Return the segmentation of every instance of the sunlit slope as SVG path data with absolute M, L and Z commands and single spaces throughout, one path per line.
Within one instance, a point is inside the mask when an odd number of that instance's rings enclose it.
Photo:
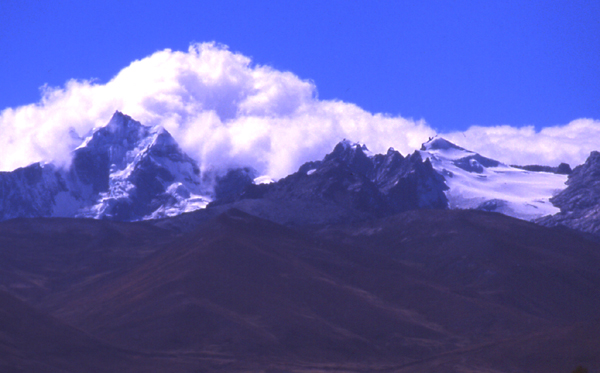
M 449 190 L 445 191 L 449 202 L 449 207 L 462 209 L 471 208 L 497 212 L 522 219 L 529 220 L 557 213 L 561 211 L 550 202 L 551 197 L 566 188 L 567 175 L 545 172 L 534 172 L 512 167 L 495 160 L 487 158 L 477 153 L 464 149 L 440 137 L 436 137 L 424 144 L 421 150 L 422 158 L 429 158 L 435 170 L 444 176 Z

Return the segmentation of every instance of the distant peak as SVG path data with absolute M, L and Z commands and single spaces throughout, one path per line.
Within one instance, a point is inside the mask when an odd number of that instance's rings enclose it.
M 119 111 L 116 111 L 111 118 L 109 123 L 104 127 L 114 132 L 122 128 L 126 128 L 132 123 L 141 125 L 140 123 L 135 121 L 129 116 Z
M 365 144 L 356 143 L 351 141 L 347 139 L 344 139 L 336 145 L 335 149 L 338 149 L 343 151 L 354 150 L 359 150 L 359 149 L 363 152 L 369 152 L 369 150 L 366 146 Z
M 348 161 L 349 160 L 359 158 L 368 158 L 368 153 L 370 153 L 366 146 L 362 144 L 352 142 L 346 139 L 345 139 L 336 145 L 332 152 L 325 157 L 325 161 L 333 159 L 340 159 Z
M 114 119 L 116 117 L 122 117 L 131 119 L 132 118 L 118 110 L 116 110 L 115 113 L 114 113 L 112 118 Z
M 415 151 L 407 157 L 410 160 L 414 162 L 422 162 L 423 160 L 421 155 L 420 152 L 416 151 Z
M 437 137 L 431 137 L 427 142 L 423 143 L 421 149 L 422 151 L 437 150 L 445 150 L 452 149 L 461 150 L 465 151 L 466 149 L 462 148 L 447 140 L 441 137 L 435 136 Z
M 126 123 L 129 121 L 133 120 L 131 117 L 117 110 L 113 115 L 110 120 L 109 123 L 113 122 L 116 123 Z
M 600 160 L 600 152 L 596 151 L 592 151 L 589 156 L 588 159 L 588 160 L 592 161 L 596 161 Z
M 77 149 L 92 147 L 121 146 L 129 149 L 143 139 L 148 137 L 152 133 L 151 128 L 143 125 L 129 116 L 124 114 L 117 110 L 106 125 L 102 127 L 96 128 L 91 132 Z

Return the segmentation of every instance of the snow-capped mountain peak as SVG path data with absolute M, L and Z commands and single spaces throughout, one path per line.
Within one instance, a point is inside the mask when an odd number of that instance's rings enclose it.
M 83 142 L 78 148 L 87 147 L 93 147 L 97 148 L 106 147 L 121 147 L 125 149 L 129 149 L 142 139 L 148 137 L 149 128 L 134 120 L 130 117 L 118 111 L 113 114 L 111 119 L 106 126 L 100 127 L 93 129 L 90 135 L 85 138 Z
M 433 151 L 446 150 L 458 150 L 473 153 L 443 138 L 439 136 L 434 137 L 430 137 L 428 141 L 422 144 L 421 150 Z
M 202 185 L 200 171 L 196 162 L 184 153 L 170 134 L 161 126 L 151 127 L 145 126 L 122 113 L 116 112 L 106 126 L 94 129 L 74 151 L 70 167 L 66 170 L 57 168 L 52 165 L 33 164 L 17 172 L 3 173 L 0 178 L 6 188 L 0 188 L 0 196 L 5 201 L 1 205 L 0 220 L 18 216 L 67 216 L 122 220 L 136 220 L 174 215 L 205 207 L 210 201 L 210 191 Z
M 135 220 L 142 218 L 168 216 L 204 207 L 210 200 L 201 186 L 200 171 L 196 163 L 182 151 L 172 136 L 161 126 L 148 127 L 117 111 L 106 126 L 95 130 L 74 153 L 72 170 L 79 180 L 86 181 L 90 166 L 98 171 L 91 173 L 96 176 L 92 183 L 99 196 L 95 203 L 82 209 L 78 215 L 83 217 L 106 218 L 113 218 L 121 220 Z M 96 160 L 91 165 L 90 159 Z
M 509 166 L 501 162 L 484 156 L 456 145 L 441 137 L 436 137 L 423 144 L 420 152 L 423 158 L 429 158 L 434 169 L 444 176 L 449 189 L 445 192 L 451 208 L 475 208 L 490 211 L 494 211 L 519 218 L 529 220 L 556 213 L 560 210 L 550 202 L 550 198 L 565 187 L 567 176 L 546 172 L 533 172 Z
M 421 146 L 421 152 L 427 152 L 428 156 L 433 156 L 437 158 L 448 160 L 456 160 L 472 156 L 477 155 L 477 153 L 470 151 L 455 144 L 441 137 L 437 136 L 432 138 Z

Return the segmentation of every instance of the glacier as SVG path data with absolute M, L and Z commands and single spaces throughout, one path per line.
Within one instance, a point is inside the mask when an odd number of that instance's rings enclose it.
M 558 213 L 560 209 L 551 203 L 550 198 L 566 188 L 567 175 L 545 172 L 528 171 L 520 168 L 510 166 L 498 161 L 486 157 L 458 146 L 441 137 L 434 137 L 422 145 L 420 152 L 423 158 L 429 158 L 433 168 L 443 176 L 449 189 L 445 192 L 451 209 L 477 209 L 497 212 L 525 220 L 533 220 L 541 217 Z

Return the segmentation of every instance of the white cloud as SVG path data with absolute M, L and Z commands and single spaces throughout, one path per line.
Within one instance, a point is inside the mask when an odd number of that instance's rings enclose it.
M 69 81 L 62 87 L 44 87 L 39 103 L 3 110 L 0 114 L 0 145 L 3 155 L 0 159 L 0 170 L 9 170 L 41 160 L 53 160 L 65 165 L 69 162 L 71 150 L 80 144 L 68 134 L 73 130 L 80 135 L 86 135 L 92 128 L 105 125 L 116 109 L 147 125 L 163 125 L 176 139 L 187 153 L 198 161 L 203 169 L 222 169 L 232 166 L 252 166 L 262 173 L 278 178 L 295 171 L 303 161 L 320 159 L 344 138 L 364 143 L 374 152 L 384 152 L 391 146 L 406 155 L 436 133 L 426 122 L 366 112 L 356 105 L 344 102 L 318 99 L 315 85 L 290 73 L 252 64 L 250 59 L 215 43 L 193 44 L 187 52 L 164 50 L 130 64 L 105 84 L 89 81 Z M 447 137 L 468 148 L 509 163 L 528 163 L 555 164 L 564 160 L 574 165 L 582 162 L 592 149 L 600 149 L 600 122 L 584 119 L 536 132 L 532 127 L 472 127 L 464 133 L 451 133 Z
M 505 125 L 491 127 L 473 126 L 464 132 L 456 132 L 444 135 L 447 139 L 467 148 L 492 158 L 497 159 L 509 164 L 535 164 L 555 166 L 562 162 L 568 163 L 573 167 L 584 162 L 592 150 L 600 150 L 600 120 L 586 119 L 577 119 L 565 125 L 560 125 L 549 127 L 536 131 L 532 125 L 518 128 Z
M 213 43 L 191 45 L 187 52 L 164 50 L 132 63 L 106 84 L 99 84 L 92 81 L 69 81 L 64 87 L 44 89 L 40 103 L 5 110 L 0 113 L 1 146 L 5 155 L 0 161 L 0 169 L 9 170 L 40 160 L 53 160 L 66 164 L 70 157 L 70 151 L 79 144 L 70 140 L 69 131 L 73 129 L 83 136 L 92 128 L 105 125 L 115 110 L 120 110 L 146 125 L 163 125 L 176 139 L 188 154 L 198 160 L 203 169 L 218 169 L 239 165 L 251 165 L 261 172 L 278 178 L 295 171 L 302 162 L 323 157 L 339 141 L 346 138 L 365 143 L 375 151 L 384 152 L 390 145 L 405 153 L 413 150 L 435 132 L 423 122 L 368 113 L 355 105 L 338 101 L 324 101 L 317 98 L 315 85 L 288 72 L 277 71 L 267 66 L 254 66 L 250 59 Z

